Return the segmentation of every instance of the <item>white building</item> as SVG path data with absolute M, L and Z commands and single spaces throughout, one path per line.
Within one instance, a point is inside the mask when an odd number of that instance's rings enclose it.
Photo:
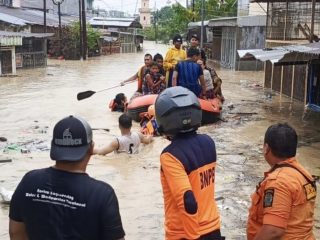
M 139 9 L 140 15 L 140 24 L 144 27 L 142 28 L 149 27 L 150 27 L 151 23 L 151 9 L 149 7 L 149 0 L 141 0 L 141 8 Z

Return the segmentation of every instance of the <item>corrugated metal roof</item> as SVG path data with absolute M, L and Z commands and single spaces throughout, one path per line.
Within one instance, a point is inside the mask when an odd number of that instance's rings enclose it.
M 131 22 L 127 22 L 115 21 L 101 21 L 89 20 L 89 23 L 94 26 L 106 26 L 123 27 L 129 27 L 131 24 Z
M 0 12 L 0 21 L 6 22 L 12 24 L 21 26 L 25 26 L 29 22 L 19 18 L 3 13 Z
M 121 27 L 129 27 L 135 22 L 136 22 L 134 18 L 108 18 L 98 17 L 94 17 L 88 21 L 91 25 L 98 26 L 104 26 Z
M 284 49 L 274 49 L 270 50 L 256 49 L 251 49 L 247 50 L 237 50 L 238 53 L 240 58 L 244 58 L 253 57 L 258 60 L 265 61 L 270 61 L 273 63 L 278 62 L 288 51 Z
M 201 21 L 197 22 L 191 22 L 188 24 L 188 28 L 201 27 L 202 23 Z M 208 26 L 209 20 L 208 21 L 204 21 L 204 26 Z
M 208 26 L 211 27 L 218 27 L 229 26 L 233 26 L 233 27 L 237 26 L 237 17 L 221 17 L 223 18 L 218 18 L 209 20 Z
M 135 20 L 135 18 L 117 18 L 107 17 L 109 18 L 103 17 L 94 17 L 91 19 L 98 21 L 115 21 L 130 22 L 134 22 Z
M 0 20 L 6 22 L 13 24 L 12 20 L 15 19 L 19 19 L 17 23 L 19 23 L 16 25 L 21 25 L 20 23 L 25 22 L 23 23 L 34 25 L 32 24 L 43 25 L 44 20 L 43 19 L 43 12 L 38 10 L 34 10 L 18 8 L 9 8 L 4 6 L 0 6 L 0 13 L 11 16 L 11 18 L 5 18 Z M 57 14 L 46 13 L 48 14 L 46 16 L 47 26 L 53 26 L 58 27 L 59 23 L 58 16 Z M 78 17 L 76 16 L 68 16 L 62 15 L 61 18 L 61 24 L 63 25 L 67 25 L 71 23 L 73 21 L 78 19 Z
M 3 37 L 29 37 L 42 38 L 49 37 L 54 35 L 54 33 L 36 33 L 20 32 L 12 32 L 4 31 L 0 31 L 0 36 Z
M 320 55 L 320 42 L 315 42 L 317 43 L 313 43 L 301 45 L 291 45 L 278 47 L 270 49 L 259 49 L 237 50 L 240 58 L 253 57 L 259 60 L 264 61 L 271 61 L 272 63 L 281 62 L 297 62 L 308 61 L 314 59 L 319 59 Z
M 209 20 L 208 26 L 211 27 L 234 27 L 239 26 L 237 27 L 256 26 L 266 26 L 266 15 L 253 15 L 251 16 L 231 17 L 225 17 L 213 19 Z

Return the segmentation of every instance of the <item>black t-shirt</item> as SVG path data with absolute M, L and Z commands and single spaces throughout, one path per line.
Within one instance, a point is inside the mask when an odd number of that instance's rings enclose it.
M 79 239 L 88 240 L 111 240 L 123 238 L 125 234 L 122 225 L 117 198 L 112 187 L 104 182 L 95 180 L 84 173 L 74 173 L 58 170 L 54 168 L 46 168 L 28 172 L 23 178 L 12 197 L 9 216 L 12 220 L 25 223 L 29 240 L 60 240 L 64 239 L 73 240 Z

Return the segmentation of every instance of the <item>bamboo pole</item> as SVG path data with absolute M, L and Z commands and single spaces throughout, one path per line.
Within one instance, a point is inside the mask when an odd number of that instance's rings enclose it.
M 295 65 L 293 65 L 293 68 L 292 73 L 293 71 L 292 75 L 292 79 L 291 94 L 291 101 L 293 101 L 293 94 L 294 90 L 295 76 Z
M 305 82 L 305 86 L 304 99 L 304 105 L 308 104 L 307 103 L 307 89 L 308 83 L 307 85 L 308 81 L 308 72 L 309 74 L 308 67 L 308 63 L 306 66 Z

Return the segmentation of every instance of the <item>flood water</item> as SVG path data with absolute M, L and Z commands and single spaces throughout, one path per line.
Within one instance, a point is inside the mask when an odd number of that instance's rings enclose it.
M 52 165 L 49 155 L 50 140 L 52 133 L 52 128 L 57 121 L 70 114 L 82 116 L 95 128 L 109 128 L 109 132 L 98 130 L 94 131 L 95 145 L 102 146 L 120 134 L 117 125 L 118 113 L 109 112 L 108 105 L 116 93 L 123 92 L 130 97 L 136 88 L 136 82 L 96 94 L 86 100 L 77 101 L 76 96 L 78 92 L 89 90 L 96 91 L 118 85 L 122 81 L 134 74 L 143 63 L 143 55 L 147 52 L 152 54 L 159 53 L 165 54 L 167 46 L 145 42 L 143 52 L 136 54 L 122 54 L 93 58 L 85 62 L 49 60 L 47 69 L 18 70 L 18 77 L 0 78 L 0 137 L 6 137 L 8 142 L 0 142 L 0 160 L 12 160 L 7 163 L 0 163 L 0 186 L 8 190 L 13 190 L 27 171 Z M 218 68 L 217 71 L 223 81 L 223 91 L 226 99 L 223 109 L 222 121 L 212 125 L 201 127 L 199 131 L 210 135 L 217 142 L 218 164 L 216 175 L 216 196 L 222 219 L 222 232 L 228 239 L 245 240 L 245 229 L 248 209 L 250 205 L 250 195 L 268 167 L 262 156 L 262 145 L 264 132 L 269 125 L 278 122 L 288 122 L 296 128 L 299 135 L 298 160 L 314 175 L 320 175 L 320 115 L 310 112 L 305 112 L 303 104 L 263 89 L 263 72 L 237 72 Z M 138 155 L 123 155 L 93 156 L 87 171 L 91 176 L 107 182 L 113 186 L 118 197 L 122 219 L 127 239 L 164 239 L 163 220 L 163 201 L 160 180 L 159 157 L 162 150 L 169 142 L 159 136 L 152 144 L 142 147 Z M 0 240 L 8 240 L 8 205 L 0 203 Z M 318 193 L 314 233 L 320 239 L 320 202 Z M 136 122 L 133 129 L 139 130 Z

